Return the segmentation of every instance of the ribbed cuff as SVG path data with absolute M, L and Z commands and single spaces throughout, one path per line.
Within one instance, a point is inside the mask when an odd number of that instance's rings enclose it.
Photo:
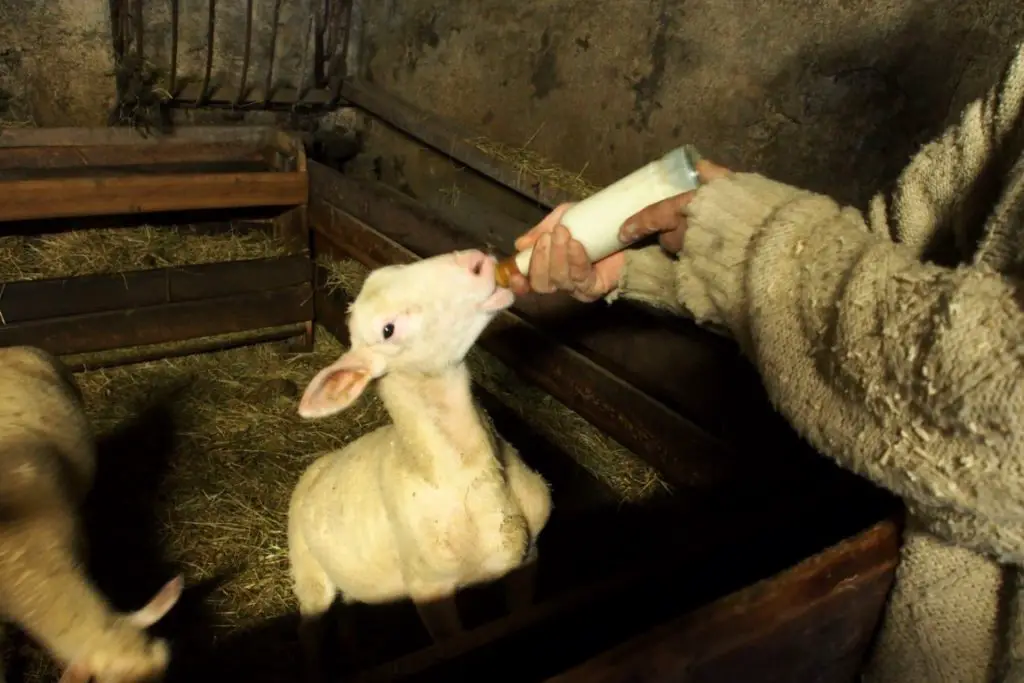
M 684 309 L 680 305 L 676 295 L 676 260 L 657 244 L 640 249 L 631 249 L 626 251 L 624 264 L 617 287 L 605 298 L 609 303 L 620 297 L 628 300 L 641 302 L 674 313 L 683 313 Z
M 710 183 L 699 190 L 686 208 L 688 226 L 676 269 L 676 293 L 678 300 L 699 323 L 727 327 L 741 344 L 748 335 L 747 311 L 748 305 L 744 284 L 752 238 L 777 210 L 806 192 L 770 180 L 757 174 L 735 173 Z

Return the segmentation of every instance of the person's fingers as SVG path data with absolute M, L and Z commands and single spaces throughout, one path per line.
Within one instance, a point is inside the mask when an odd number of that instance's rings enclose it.
M 551 293 L 556 290 L 551 284 L 549 273 L 550 269 L 550 257 L 552 238 L 551 233 L 546 233 L 541 235 L 534 245 L 528 272 L 530 286 L 533 291 L 544 294 Z
M 515 240 L 514 246 L 517 251 L 523 251 L 534 245 L 542 235 L 552 232 L 556 226 L 560 224 L 562 218 L 566 211 L 574 205 L 574 203 L 564 203 L 557 206 L 536 225 Z
M 705 184 L 719 178 L 729 175 L 732 171 L 706 159 L 702 159 L 696 163 L 696 170 L 701 182 Z
M 578 240 L 573 240 L 568 243 L 567 250 L 568 276 L 570 281 L 578 288 L 585 286 L 592 280 L 593 272 L 593 267 L 587 254 L 584 248 Z
M 527 294 L 531 291 L 529 283 L 524 275 L 517 273 L 510 274 L 509 283 L 509 289 L 517 296 L 523 296 Z
M 681 212 L 684 206 L 692 200 L 693 192 L 687 192 L 664 199 L 641 210 L 625 221 L 619 232 L 619 240 L 624 244 L 630 244 L 652 234 L 677 229 L 681 227 L 685 220 Z
M 579 301 L 592 302 L 606 295 L 617 286 L 625 263 L 625 252 L 620 251 L 605 258 L 592 265 L 587 286 L 579 289 L 575 296 Z
M 550 284 L 560 289 L 571 288 L 569 273 L 568 248 L 569 244 L 572 239 L 571 235 L 564 226 L 558 225 L 551 234 L 551 249 L 549 257 L 549 274 Z

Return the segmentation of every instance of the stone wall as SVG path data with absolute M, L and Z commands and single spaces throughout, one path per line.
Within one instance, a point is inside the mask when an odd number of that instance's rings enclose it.
M 110 108 L 115 100 L 108 0 L 3 0 L 0 4 L 0 125 L 31 123 L 43 126 L 79 126 L 104 125 Z
M 678 143 L 694 142 L 705 155 L 737 168 L 756 170 L 859 204 L 901 169 L 909 154 L 989 85 L 1024 34 L 1024 16 L 1018 0 L 643 0 L 390 0 L 366 4 L 365 66 L 372 81 L 426 109 L 451 117 L 472 133 L 516 145 L 526 144 L 598 184 L 609 183 Z

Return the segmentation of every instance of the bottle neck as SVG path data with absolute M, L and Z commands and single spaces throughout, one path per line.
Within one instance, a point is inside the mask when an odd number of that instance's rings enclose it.
M 496 264 L 495 271 L 495 279 L 496 283 L 499 287 L 506 288 L 510 286 L 512 276 L 516 274 L 522 274 L 516 262 L 516 256 L 510 256 L 501 260 Z

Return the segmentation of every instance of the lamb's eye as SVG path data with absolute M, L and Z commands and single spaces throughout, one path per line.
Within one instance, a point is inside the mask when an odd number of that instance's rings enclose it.
M 394 333 L 395 329 L 393 323 L 389 323 L 384 326 L 382 331 L 383 339 L 386 340 L 390 338 Z

